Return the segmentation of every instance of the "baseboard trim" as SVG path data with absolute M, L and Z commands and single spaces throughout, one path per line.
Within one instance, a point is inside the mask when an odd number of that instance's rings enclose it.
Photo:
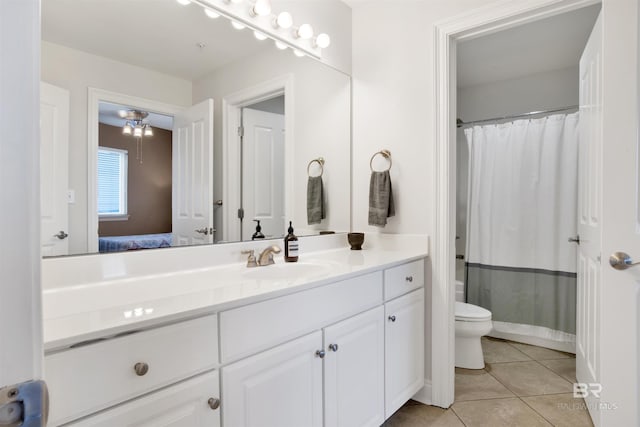
M 425 378 L 424 385 L 412 398 L 413 400 L 417 401 L 426 405 L 432 405 L 432 384 L 430 380 L 426 379 Z

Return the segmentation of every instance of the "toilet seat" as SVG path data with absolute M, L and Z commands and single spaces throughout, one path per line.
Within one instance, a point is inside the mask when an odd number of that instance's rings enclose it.
M 484 308 L 471 304 L 459 302 L 455 302 L 455 321 L 472 322 L 481 322 L 491 320 L 492 313 Z

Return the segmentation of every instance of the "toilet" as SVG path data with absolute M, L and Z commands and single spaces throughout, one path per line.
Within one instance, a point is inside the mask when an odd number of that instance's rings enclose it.
M 492 313 L 488 310 L 475 305 L 456 301 L 455 304 L 455 366 L 460 368 L 473 369 L 483 369 L 485 365 L 481 344 L 481 337 L 489 333 L 492 328 Z

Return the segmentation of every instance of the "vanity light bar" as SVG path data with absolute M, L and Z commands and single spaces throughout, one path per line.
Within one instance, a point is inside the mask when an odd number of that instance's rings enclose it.
M 183 5 L 193 3 L 201 6 L 209 17 L 214 18 L 221 16 L 228 18 L 235 29 L 251 28 L 258 40 L 273 39 L 278 49 L 292 48 L 296 56 L 310 56 L 317 59 L 321 59 L 321 50 L 327 48 L 331 41 L 327 34 L 321 33 L 314 37 L 313 27 L 309 24 L 304 23 L 297 27 L 293 27 L 293 19 L 290 13 L 284 11 L 274 15 L 271 9 L 271 4 L 269 0 L 176 0 Z

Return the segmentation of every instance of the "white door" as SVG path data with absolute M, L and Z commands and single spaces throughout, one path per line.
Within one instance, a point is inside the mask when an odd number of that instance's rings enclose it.
M 600 378 L 602 389 L 600 401 L 600 426 L 640 426 L 640 374 L 639 370 L 640 322 L 640 266 L 617 271 L 610 264 L 610 256 L 617 251 L 626 252 L 634 262 L 640 261 L 640 198 L 638 158 L 639 145 L 638 134 L 638 20 L 639 5 L 637 0 L 603 1 L 602 30 L 602 96 L 600 101 L 602 105 L 602 199 L 601 268 L 600 315 L 594 320 L 601 325 L 598 338 Z
M 68 255 L 68 202 L 67 198 L 68 184 L 68 149 L 69 127 L 69 91 L 46 83 L 40 82 L 40 179 L 41 223 L 41 243 L 43 256 Z
M 285 231 L 284 202 L 284 115 L 244 108 L 242 121 L 244 129 L 243 146 L 243 159 L 242 200 L 244 212 L 244 218 L 242 222 L 242 240 L 250 239 L 254 232 L 256 224 L 253 219 L 260 220 L 263 234 L 267 237 L 282 237 Z
M 322 359 L 315 354 L 322 349 L 322 333 L 318 331 L 222 368 L 223 411 L 224 425 L 236 427 L 321 427 L 323 423 L 322 409 L 323 405 L 322 388 Z
M 185 110 L 174 117 L 172 140 L 172 243 L 175 246 L 213 243 L 213 99 L 208 99 Z
M 597 384 L 601 381 L 600 364 L 600 339 L 601 289 L 602 279 L 601 275 L 602 191 L 602 62 L 602 25 L 599 17 L 584 50 L 580 63 L 580 127 L 578 197 L 578 223 L 579 243 L 577 255 L 577 322 L 576 345 L 576 375 L 578 382 L 586 384 Z M 597 394 L 587 391 L 584 395 L 596 426 L 600 425 L 597 409 L 599 400 Z
M 40 264 L 40 246 L 39 182 L 37 178 L 39 171 L 39 56 L 40 2 L 36 0 L 25 0 L 16 2 L 0 2 L 0 84 L 2 116 L 0 122 L 0 217 L 2 236 L 0 243 L 0 337 L 0 400 L 4 400 L 13 385 L 42 377 L 42 330 Z M 0 422 L 11 425 L 12 419 L 9 409 L 0 403 Z M 32 410 L 42 406 L 33 402 Z M 17 398 L 24 396 L 21 388 Z
M 210 372 L 131 401 L 82 420 L 68 425 L 70 427 L 186 427 L 220 427 L 220 407 L 219 378 L 218 371 Z
M 424 290 L 420 289 L 385 303 L 385 359 L 386 363 L 385 376 L 385 418 L 389 417 L 424 386 Z
M 384 421 L 384 308 L 381 306 L 324 329 L 325 371 L 325 427 L 379 427 Z

